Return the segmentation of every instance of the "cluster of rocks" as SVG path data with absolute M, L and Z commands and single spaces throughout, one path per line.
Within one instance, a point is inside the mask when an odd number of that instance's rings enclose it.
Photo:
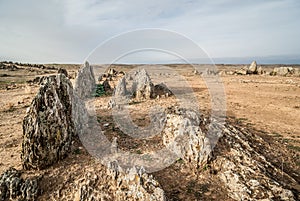
M 77 136 L 76 124 L 83 119 L 74 119 L 72 112 L 78 114 L 75 116 L 86 116 L 86 109 L 73 106 L 78 104 L 78 99 L 84 98 L 88 98 L 93 89 L 95 82 L 92 69 L 87 62 L 77 77 L 75 89 L 73 90 L 71 83 L 65 75 L 61 73 L 55 76 L 46 77 L 41 86 L 37 94 L 28 110 L 23 123 L 23 139 L 21 159 L 22 159 L 23 168 L 27 170 L 34 169 L 43 169 L 48 167 L 67 156 L 70 151 L 72 143 Z M 133 168 L 123 171 L 116 163 L 112 163 L 107 167 L 108 176 L 107 181 L 113 192 L 114 200 L 164 200 L 164 192 L 159 186 L 158 182 L 154 180 L 152 176 L 145 173 L 144 168 Z M 84 175 L 78 180 L 75 188 L 71 189 L 71 196 L 76 200 L 93 200 L 103 199 L 103 190 L 99 188 L 99 182 L 103 182 L 102 178 L 98 177 L 97 172 L 92 171 Z M 70 188 L 67 195 L 70 196 Z M 80 103 L 80 107 L 84 105 Z
M 19 68 L 16 66 L 20 66 L 36 68 L 41 69 L 56 70 L 56 68 L 52 66 L 49 66 L 49 67 L 42 64 L 36 64 L 24 63 L 8 61 L 4 61 L 0 62 L 0 69 L 17 69 Z
M 263 146 L 265 151 L 271 151 L 270 145 L 257 136 L 229 125 L 222 125 L 211 119 L 209 121 L 193 110 L 172 107 L 167 110 L 165 126 L 162 132 L 162 138 L 163 144 L 193 166 L 195 171 L 208 164 L 214 168 L 215 174 L 225 185 L 231 198 L 235 200 L 251 200 L 264 199 L 297 200 L 296 194 L 291 190 L 293 185 L 297 186 L 297 181 L 268 161 L 256 146 Z M 70 81 L 62 70 L 58 75 L 45 77 L 37 94 L 28 110 L 23 122 L 23 138 L 21 159 L 24 169 L 42 169 L 52 165 L 67 156 L 70 152 L 73 140 L 78 137 L 81 127 L 75 126 L 83 122 L 87 127 L 89 123 L 83 101 L 89 98 L 95 87 L 95 80 L 93 70 L 86 62 L 77 77 L 74 90 Z M 100 172 L 95 169 L 87 172 L 79 177 L 69 188 L 61 191 L 58 196 L 63 196 L 65 192 L 70 200 L 103 200 L 107 199 L 118 200 L 166 200 L 165 194 L 158 182 L 141 167 L 134 167 L 124 171 L 116 162 L 110 162 L 106 169 L 106 173 Z M 21 178 L 21 172 L 14 169 L 9 169 L 0 176 L 0 200 L 8 199 L 35 200 L 39 194 L 38 179 L 29 178 L 25 180 Z M 132 79 L 132 91 L 135 98 L 142 99 L 154 98 L 156 94 L 155 87 L 146 71 L 143 69 L 136 72 Z M 115 93 L 121 96 L 125 96 L 129 93 L 126 87 L 126 79 L 124 75 L 116 88 Z M 165 86 L 160 85 L 156 88 L 165 92 Z M 279 174 L 285 176 L 285 181 L 280 180 Z M 107 184 L 107 186 L 99 185 L 100 181 Z
M 15 71 L 19 69 L 16 65 L 12 64 L 10 64 L 0 63 L 0 69 L 12 71 Z
M 32 201 L 36 200 L 39 194 L 40 194 L 40 190 L 38 184 L 38 179 L 40 178 L 28 178 L 24 180 L 21 176 L 21 171 L 14 169 L 15 168 L 11 168 L 3 172 L 0 176 L 0 199 L 1 201 L 10 200 L 17 200 Z
M 173 93 L 168 89 L 166 85 L 162 83 L 155 85 L 152 82 L 150 77 L 145 69 L 139 69 L 132 75 L 124 77 L 119 81 L 116 87 L 115 92 L 115 96 L 120 97 L 130 94 L 131 98 L 134 98 L 138 100 L 145 100 L 155 98 L 163 97 L 167 97 L 173 95 Z M 127 89 L 127 83 L 131 81 L 131 89 Z
M 277 75 L 280 76 L 291 76 L 293 75 L 300 76 L 300 72 L 299 68 L 287 67 L 277 67 L 273 69 L 274 70 L 270 72 L 270 75 L 273 76 Z
M 265 73 L 260 65 L 260 67 L 258 67 L 258 66 L 256 62 L 257 61 L 253 61 L 249 67 L 247 66 L 244 67 L 240 69 L 235 71 L 234 74 L 240 75 L 244 75 L 259 74 L 263 74 Z
M 269 162 L 261 152 L 258 147 L 259 145 L 265 152 L 272 153 L 274 150 L 263 139 L 246 131 L 242 131 L 234 126 L 228 124 L 222 125 L 217 124 L 213 125 L 206 120 L 194 111 L 176 108 L 168 111 L 165 129 L 163 131 L 163 142 L 165 146 L 182 157 L 187 163 L 191 164 L 196 174 L 198 169 L 203 167 L 209 165 L 214 173 L 223 183 L 227 190 L 230 197 L 235 200 L 259 200 L 263 199 L 280 200 L 297 200 L 299 195 L 293 193 L 293 189 L 297 188 L 298 182 L 278 167 Z M 214 129 L 209 133 L 212 125 Z M 216 145 L 217 151 L 213 150 Z
M 110 68 L 105 72 L 107 73 L 101 74 L 98 78 L 98 82 L 102 85 L 103 85 L 104 90 L 107 94 L 111 94 L 116 87 L 117 84 L 120 79 L 125 76 L 125 72 L 121 71 L 118 71 L 112 68 Z

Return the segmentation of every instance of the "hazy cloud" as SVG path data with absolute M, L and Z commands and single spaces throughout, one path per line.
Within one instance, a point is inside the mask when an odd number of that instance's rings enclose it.
M 300 1 L 294 0 L 262 1 L 258 0 L 250 1 L 221 0 L 211 1 L 205 0 L 201 1 L 185 0 L 175 1 L 171 0 L 149 1 L 133 0 L 125 1 L 121 0 L 111 1 L 105 0 L 101 1 L 95 0 L 60 0 L 45 1 L 31 0 L 23 1 L 12 0 L 8 1 L 0 1 L 0 60 L 15 60 L 33 62 L 83 62 L 84 58 L 100 43 L 113 36 L 133 29 L 152 28 L 168 29 L 182 34 L 190 38 L 203 48 L 213 57 L 245 57 L 279 55 L 300 55 Z M 169 46 L 174 43 L 166 39 L 164 43 Z

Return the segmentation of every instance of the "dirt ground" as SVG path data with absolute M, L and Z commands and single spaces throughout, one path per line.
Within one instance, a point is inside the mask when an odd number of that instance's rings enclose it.
M 275 141 L 292 152 L 300 153 L 300 77 L 287 77 L 263 75 L 221 75 L 221 79 L 226 93 L 226 99 L 227 117 L 232 118 L 246 126 L 252 128 Z M 31 80 L 38 76 L 54 74 L 60 65 L 55 65 L 55 70 L 40 70 L 25 68 L 13 71 L 5 69 L 0 69 L 0 111 L 0 173 L 12 166 L 18 169 L 22 169 L 20 157 L 22 138 L 22 121 L 27 108 L 30 104 L 38 89 L 38 84 L 29 84 L 25 82 Z M 194 74 L 192 68 L 188 66 L 176 65 L 172 73 L 160 73 L 159 68 L 149 73 L 154 83 L 167 82 L 176 78 L 176 73 L 183 75 L 193 90 L 193 93 L 198 100 L 201 111 L 208 112 L 211 107 L 209 91 L 200 75 Z M 136 124 L 145 126 L 149 120 L 147 115 L 141 117 L 140 113 L 147 114 L 149 107 L 159 105 L 163 107 L 177 102 L 175 97 L 155 99 L 145 103 L 138 103 L 130 105 L 130 113 Z M 102 119 L 103 124 L 113 121 L 104 115 L 109 97 L 98 97 L 96 107 L 98 112 Z M 212 194 L 216 195 L 216 192 L 222 192 L 222 189 L 212 189 L 212 192 L 207 191 L 208 182 L 196 183 L 197 178 L 193 178 L 187 185 L 195 186 L 205 193 L 208 197 Z M 63 65 L 74 78 L 79 67 L 78 65 L 69 66 L 65 65 Z M 177 163 L 174 167 L 170 167 L 167 171 L 171 174 L 175 174 L 177 166 L 182 165 Z M 238 66 L 219 66 L 221 70 L 236 69 Z M 145 105 L 142 111 L 136 109 L 137 104 Z M 129 71 L 131 68 L 119 66 L 123 71 Z M 176 186 L 172 186 L 169 194 L 172 194 Z M 300 162 L 298 157 L 297 166 L 300 167 Z M 111 132 L 110 139 L 116 134 Z M 225 196 L 224 199 L 231 200 Z M 157 173 L 158 177 L 162 173 Z M 125 139 L 124 144 L 128 143 Z M 183 174 L 182 177 L 187 176 Z

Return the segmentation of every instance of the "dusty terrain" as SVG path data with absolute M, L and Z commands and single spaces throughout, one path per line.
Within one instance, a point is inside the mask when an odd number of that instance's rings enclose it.
M 277 149 L 279 158 L 274 159 L 274 163 L 296 174 L 300 172 L 300 100 L 300 77 L 294 76 L 242 75 L 221 75 L 226 94 L 227 120 L 260 136 Z M 0 140 L 0 173 L 12 166 L 18 169 L 22 169 L 20 157 L 22 138 L 22 121 L 26 111 L 38 89 L 38 83 L 30 84 L 26 82 L 40 76 L 55 74 L 58 68 L 62 67 L 67 69 L 71 78 L 75 78 L 79 65 L 44 65 L 55 67 L 51 69 L 42 69 L 34 67 L 18 66 L 18 70 L 0 69 L 0 89 Z M 182 167 L 188 165 L 179 161 L 166 169 L 156 173 L 154 175 L 166 191 L 168 197 L 174 200 L 215 200 L 232 200 L 226 195 L 226 191 L 215 178 L 209 176 L 209 171 L 203 170 L 200 178 L 186 171 L 188 168 Z M 46 192 L 52 193 L 56 191 L 53 187 L 47 187 L 47 181 L 63 186 L 71 177 L 75 178 L 79 171 L 96 163 L 79 143 L 73 154 L 65 160 L 46 170 L 43 170 L 45 186 L 41 188 Z M 136 141 L 120 135 L 119 130 L 113 128 L 113 121 L 108 113 L 107 104 L 109 96 L 96 98 L 96 108 L 102 125 L 109 123 L 109 126 L 102 126 L 110 140 L 114 137 L 118 137 L 118 143 L 126 150 L 138 153 L 159 146 L 159 139 L 154 138 L 149 141 Z M 170 65 L 177 73 L 183 75 L 192 88 L 199 102 L 199 106 L 203 113 L 208 114 L 211 107 L 209 92 L 202 77 L 193 73 L 193 69 L 189 66 L 179 65 Z M 148 111 L 150 107 L 157 105 L 164 107 L 177 102 L 174 96 L 146 102 L 137 102 L 130 105 L 130 114 L 137 125 L 144 126 L 149 123 Z M 149 74 L 155 83 L 174 79 L 174 75 L 170 73 L 159 74 L 159 69 Z M 228 66 L 220 65 L 219 70 L 227 70 L 239 68 L 239 66 Z M 127 66 L 114 66 L 119 70 L 129 71 L 133 67 Z M 73 172 L 65 177 L 63 172 L 65 168 Z M 169 183 L 177 177 L 179 182 Z M 270 70 L 273 66 L 266 66 L 265 70 Z M 52 196 L 42 195 L 45 200 Z M 295 175 L 295 179 L 299 182 L 299 175 Z

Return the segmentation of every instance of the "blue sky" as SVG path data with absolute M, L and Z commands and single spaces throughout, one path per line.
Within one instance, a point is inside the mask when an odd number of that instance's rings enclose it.
M 110 1 L 84 0 L 57 0 L 41 1 L 29 0 L 25 1 L 9 0 L 0 0 L 0 60 L 12 60 L 26 62 L 33 62 L 82 63 L 89 53 L 98 45 L 104 41 L 118 34 L 136 29 L 151 28 L 165 29 L 182 34 L 195 42 L 217 61 L 231 63 L 242 58 L 246 61 L 256 58 L 262 62 L 282 61 L 287 63 L 291 61 L 300 62 L 300 0 L 277 0 L 271 1 L 251 0 L 217 0 L 213 1 L 205 0 L 194 1 L 190 0 L 155 0 L 151 1 L 135 0 L 124 1 L 120 0 Z M 167 46 L 175 43 L 170 40 L 166 39 L 162 42 Z

